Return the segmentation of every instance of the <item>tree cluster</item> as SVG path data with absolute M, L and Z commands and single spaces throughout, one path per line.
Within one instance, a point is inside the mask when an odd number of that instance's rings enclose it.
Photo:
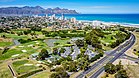
M 48 31 L 50 32 L 46 31 L 42 31 L 43 34 L 47 37 L 54 37 L 58 36 L 62 38 L 65 38 L 70 37 L 68 38 L 77 37 L 84 37 L 84 33 L 76 31 L 75 30 L 74 34 L 72 30 L 69 34 L 68 31 L 69 30 L 61 30 L 59 31 Z
M 45 60 L 45 58 L 49 57 L 48 51 L 46 49 L 42 49 L 40 53 L 39 54 L 37 59 L 41 60 Z
M 69 76 L 65 69 L 62 67 L 59 67 L 55 68 L 55 73 L 52 73 L 50 76 L 50 78 L 69 78 Z
M 92 31 L 85 36 L 85 40 L 87 44 L 91 45 L 96 48 L 101 49 L 102 49 L 102 45 L 100 44 L 99 37 L 104 37 L 104 32 L 103 34 L 102 30 L 98 29 L 93 29 Z
M 118 65 L 115 65 L 111 63 L 106 64 L 104 67 L 106 73 L 111 74 L 115 74 L 115 78 L 128 78 L 128 76 L 126 72 L 123 68 L 123 65 L 121 65 L 121 60 Z
M 114 36 L 117 40 L 115 41 L 117 42 L 113 42 L 110 46 L 112 47 L 110 48 L 115 48 L 117 46 L 121 43 L 128 39 L 129 39 L 130 35 L 130 33 L 126 32 L 127 33 L 120 32 L 118 33 Z

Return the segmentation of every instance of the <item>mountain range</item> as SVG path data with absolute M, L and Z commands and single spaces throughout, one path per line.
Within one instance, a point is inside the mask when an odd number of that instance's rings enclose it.
M 0 14 L 77 14 L 79 13 L 74 10 L 64 9 L 58 8 L 60 7 L 53 8 L 49 8 L 45 9 L 39 6 L 32 7 L 28 6 L 23 6 L 25 7 L 12 7 L 0 8 Z

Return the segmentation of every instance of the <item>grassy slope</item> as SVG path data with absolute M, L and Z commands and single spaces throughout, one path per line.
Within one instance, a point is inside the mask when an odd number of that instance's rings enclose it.
M 33 66 L 35 65 L 29 66 L 24 66 L 24 64 L 32 64 L 34 63 L 28 60 L 19 60 L 21 61 L 17 61 L 13 62 L 13 66 L 16 71 L 18 74 L 22 74 L 27 73 L 33 70 L 35 70 L 39 67 Z
M 12 45 L 12 42 L 0 42 L 0 47 L 4 47 Z

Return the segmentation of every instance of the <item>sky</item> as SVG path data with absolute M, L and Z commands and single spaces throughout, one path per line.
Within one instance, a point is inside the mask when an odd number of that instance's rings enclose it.
M 78 12 L 84 14 L 124 14 L 135 13 L 139 13 L 139 0 L 0 0 L 0 7 L 13 7 L 17 6 L 15 7 L 31 6 L 40 6 L 44 8 L 53 8 L 58 7 L 63 8 L 76 10 Z

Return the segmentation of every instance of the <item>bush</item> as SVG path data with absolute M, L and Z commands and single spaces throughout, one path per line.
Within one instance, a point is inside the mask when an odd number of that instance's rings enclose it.
M 118 74 L 115 74 L 115 78 L 129 78 L 125 70 L 121 70 L 116 73 Z
M 2 53 L 3 54 L 7 52 L 10 48 L 6 47 L 5 47 Z
M 113 63 L 108 63 L 108 65 L 107 63 L 105 67 L 104 65 L 105 72 L 111 74 L 117 73 L 115 72 L 117 71 L 115 65 L 111 64 Z

